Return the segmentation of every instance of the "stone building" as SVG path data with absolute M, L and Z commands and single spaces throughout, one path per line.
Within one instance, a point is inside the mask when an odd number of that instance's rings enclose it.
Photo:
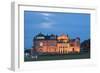
M 80 39 L 78 38 L 74 39 L 70 39 L 68 35 L 63 34 L 59 36 L 53 34 L 49 35 L 45 35 L 41 33 L 40 33 L 36 35 L 33 40 L 33 47 L 34 45 L 33 49 L 35 49 L 37 53 L 38 52 L 40 54 L 62 54 L 75 53 L 79 53 L 80 51 Z

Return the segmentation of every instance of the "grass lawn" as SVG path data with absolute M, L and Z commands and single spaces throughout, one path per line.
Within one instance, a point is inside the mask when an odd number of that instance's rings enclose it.
M 88 52 L 89 53 L 84 53 L 76 54 L 72 54 L 58 55 L 42 55 L 37 57 L 39 58 L 35 59 L 34 59 L 30 57 L 24 57 L 24 61 L 26 62 L 31 61 L 40 61 L 53 60 L 60 60 L 73 59 L 83 59 L 90 58 L 90 53 Z

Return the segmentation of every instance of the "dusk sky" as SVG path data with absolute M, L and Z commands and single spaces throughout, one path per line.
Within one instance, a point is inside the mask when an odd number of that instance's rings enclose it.
M 73 38 L 80 37 L 81 42 L 90 38 L 90 14 L 78 13 L 67 13 L 51 12 L 42 12 L 28 11 L 24 11 L 24 48 L 30 48 L 32 47 L 32 43 L 33 37 L 39 33 L 40 32 L 46 34 L 52 34 L 61 35 L 62 33 L 70 35 L 68 36 L 73 39 Z

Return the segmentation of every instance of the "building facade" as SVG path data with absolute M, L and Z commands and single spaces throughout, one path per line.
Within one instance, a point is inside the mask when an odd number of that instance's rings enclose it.
M 68 35 L 63 34 L 59 36 L 53 34 L 49 35 L 45 35 L 41 33 L 40 33 L 36 35 L 33 40 L 33 47 L 34 45 L 33 49 L 36 49 L 34 50 L 40 54 L 62 54 L 75 53 L 79 53 L 80 51 L 80 39 L 78 38 L 74 39 L 70 39 Z

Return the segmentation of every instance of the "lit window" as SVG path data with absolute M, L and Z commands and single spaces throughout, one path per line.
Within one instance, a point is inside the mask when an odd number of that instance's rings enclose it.
M 40 46 L 43 46 L 43 42 L 40 42 Z

